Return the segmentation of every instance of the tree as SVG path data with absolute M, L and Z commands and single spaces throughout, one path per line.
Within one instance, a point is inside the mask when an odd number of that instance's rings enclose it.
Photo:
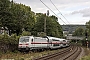
M 53 16 L 49 16 L 47 19 L 47 35 L 52 36 L 58 37 L 62 37 L 63 35 L 62 27 L 61 26 L 58 22 L 58 18 L 52 15 Z
M 17 33 L 17 35 L 21 33 L 22 33 L 22 29 L 25 29 L 27 31 L 31 31 L 33 26 L 35 22 L 34 21 L 35 19 L 34 12 L 31 11 L 31 8 L 22 4 L 12 3 L 11 1 L 12 4 L 10 10 L 10 11 L 12 14 L 12 23 L 11 25 L 9 21 L 8 20 L 9 27 L 8 27 L 12 32 L 13 33 Z
M 12 0 L 11 2 L 8 0 L 0 0 L 0 8 L 1 6 L 0 11 L 0 26 L 7 27 L 11 32 L 12 33 L 16 33 L 18 35 L 22 33 L 23 32 L 22 30 L 23 28 L 25 32 L 26 31 L 32 32 L 30 33 L 36 36 L 38 32 L 44 32 L 44 21 L 46 17 L 46 31 L 47 35 L 52 36 L 60 37 L 63 36 L 62 29 L 59 23 L 58 22 L 58 18 L 57 17 L 52 15 L 53 16 L 47 16 L 44 14 L 40 13 L 36 13 L 36 16 L 35 14 L 32 10 L 31 12 L 31 8 L 28 6 L 26 6 L 22 4 L 14 3 Z
M 78 27 L 73 34 L 73 36 L 85 36 L 85 30 L 83 28 L 79 27 Z
M 90 36 L 90 32 L 89 34 L 90 30 L 90 21 L 88 22 L 86 22 L 86 29 L 87 27 L 86 31 L 88 34 L 86 35 Z
M 63 36 L 62 29 L 59 23 L 57 22 L 58 18 L 54 16 L 46 16 L 46 15 L 41 13 L 37 13 L 36 16 L 36 20 L 37 20 L 35 24 L 34 29 L 33 31 L 37 32 L 35 33 L 36 35 L 37 33 L 38 32 L 44 32 L 44 21 L 46 17 L 46 34 L 49 36 L 59 37 Z
M 8 26 L 8 21 L 11 22 L 11 13 L 9 11 L 10 5 L 10 1 L 8 0 L 0 0 L 0 26 L 4 26 L 2 27 Z

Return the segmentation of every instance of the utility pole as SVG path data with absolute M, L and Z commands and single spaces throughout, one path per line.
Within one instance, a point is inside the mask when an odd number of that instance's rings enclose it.
M 44 31 L 46 37 L 46 14 L 45 12 L 45 16 L 44 25 Z
M 45 14 L 44 26 L 44 30 L 45 36 L 47 35 L 46 32 L 46 17 L 49 16 L 49 10 L 47 10 L 47 14 Z

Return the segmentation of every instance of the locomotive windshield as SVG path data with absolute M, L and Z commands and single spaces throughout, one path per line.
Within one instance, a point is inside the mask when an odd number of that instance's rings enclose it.
M 22 42 L 29 42 L 29 37 L 21 37 L 19 41 Z

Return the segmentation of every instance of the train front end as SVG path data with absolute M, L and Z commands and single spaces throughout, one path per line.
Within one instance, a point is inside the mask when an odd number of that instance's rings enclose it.
M 30 37 L 28 36 L 23 36 L 21 37 L 20 37 L 18 46 L 18 50 L 21 51 L 29 51 L 29 44 L 30 46 L 29 41 Z

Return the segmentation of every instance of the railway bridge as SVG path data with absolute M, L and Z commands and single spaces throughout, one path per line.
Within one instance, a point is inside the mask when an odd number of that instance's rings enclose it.
M 82 40 L 86 37 L 82 36 L 84 37 L 72 36 L 67 36 L 66 38 L 69 40 L 73 40 L 71 39 L 78 40 Z

